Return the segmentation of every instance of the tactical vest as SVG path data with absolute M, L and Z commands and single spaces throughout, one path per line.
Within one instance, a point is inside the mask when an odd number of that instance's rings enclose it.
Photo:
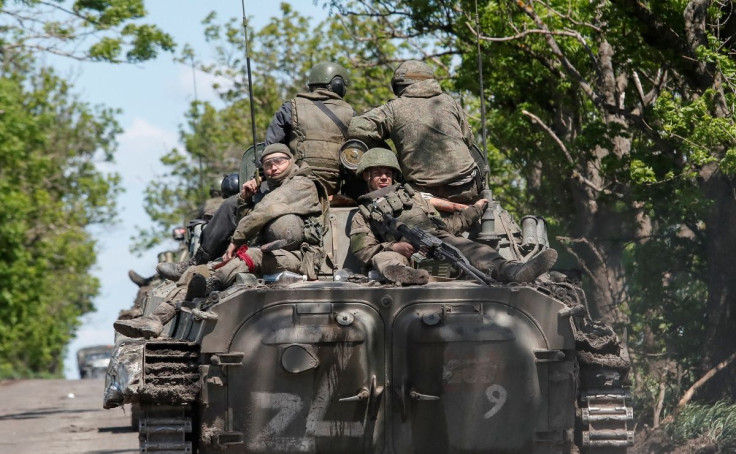
M 339 173 L 339 148 L 346 139 L 340 127 L 325 113 L 316 105 L 315 101 L 322 102 L 347 128 L 353 115 L 353 108 L 342 99 L 330 97 L 318 92 L 301 93 L 291 100 L 292 120 L 292 128 L 288 144 L 298 164 L 304 161 L 311 167 L 314 174 L 320 182 L 324 177 L 323 172 L 332 173 L 331 179 L 336 179 Z M 332 184 L 325 184 L 330 194 L 334 193 L 337 181 Z
M 384 214 L 388 213 L 399 221 L 410 227 L 416 227 L 433 234 L 437 232 L 437 228 L 442 226 L 442 222 L 437 213 L 421 200 L 421 195 L 417 193 L 409 186 L 396 186 L 374 191 L 363 196 L 359 200 L 361 204 L 359 208 L 362 215 L 371 226 L 371 230 L 384 242 L 397 241 L 401 240 L 387 230 L 384 223 Z

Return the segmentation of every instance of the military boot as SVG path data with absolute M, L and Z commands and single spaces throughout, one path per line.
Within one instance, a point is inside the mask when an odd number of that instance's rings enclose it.
M 423 285 L 427 283 L 429 279 L 429 273 L 423 269 L 415 269 L 407 266 L 395 264 L 397 265 L 390 265 L 386 267 L 383 273 L 385 278 L 390 281 L 404 285 Z
M 204 264 L 210 261 L 210 255 L 200 247 L 188 261 L 174 263 L 168 262 L 163 262 L 158 264 L 156 269 L 157 269 L 158 274 L 167 279 L 174 281 L 178 281 L 186 270 L 191 266 Z
M 169 301 L 165 301 L 158 305 L 151 315 L 128 320 L 119 320 L 114 323 L 114 329 L 123 335 L 133 338 L 155 338 L 159 336 L 163 330 L 164 325 L 170 321 L 175 316 L 176 310 L 175 306 Z
M 502 282 L 533 282 L 539 276 L 550 270 L 557 260 L 558 254 L 554 249 L 547 249 L 526 263 L 508 262 L 501 266 L 499 273 L 499 277 Z
M 137 285 L 138 287 L 142 287 L 147 285 L 151 283 L 155 276 L 145 278 L 137 273 L 132 269 L 128 271 L 128 275 L 131 281 Z
M 203 275 L 199 274 L 194 274 L 191 279 L 188 285 L 186 294 L 184 298 L 185 301 L 191 301 L 195 298 L 203 298 L 210 292 L 207 292 L 207 279 Z

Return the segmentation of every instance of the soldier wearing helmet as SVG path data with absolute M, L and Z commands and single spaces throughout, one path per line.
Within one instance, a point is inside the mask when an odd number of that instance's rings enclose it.
M 461 203 L 470 203 L 478 199 L 483 184 L 481 172 L 471 152 L 473 142 L 472 133 L 463 110 L 454 99 L 442 91 L 431 67 L 424 62 L 412 60 L 403 63 L 396 69 L 391 81 L 392 91 L 398 97 L 351 120 L 348 136 L 374 145 L 390 138 L 396 146 L 398 160 L 405 181 L 420 191 Z
M 336 194 L 339 177 L 339 148 L 346 139 L 348 125 L 355 111 L 343 98 L 349 85 L 349 75 L 345 68 L 335 62 L 324 62 L 316 65 L 310 71 L 307 84 L 308 92 L 300 93 L 294 98 L 284 103 L 274 116 L 267 130 L 265 144 L 282 143 L 288 145 L 298 164 L 305 162 L 311 167 L 315 180 L 323 185 L 329 195 Z
M 297 272 L 315 280 L 322 263 L 322 222 L 324 201 L 320 197 L 315 183 L 310 177 L 308 165 L 301 168 L 296 164 L 288 147 L 283 144 L 272 144 L 265 148 L 262 157 L 262 163 L 269 191 L 255 204 L 253 200 L 256 191 L 245 187 L 239 195 L 239 209 L 243 214 L 238 223 L 224 257 L 226 263 L 216 270 L 214 262 L 188 268 L 177 282 L 177 285 L 151 315 L 130 320 L 119 320 L 114 323 L 115 330 L 128 337 L 158 337 L 166 323 L 174 317 L 177 302 L 203 296 L 212 291 L 219 290 L 232 284 L 237 274 L 243 272 L 262 275 L 285 271 Z
M 415 250 L 411 244 L 393 236 L 382 221 L 386 211 L 400 222 L 423 230 L 458 248 L 475 267 L 500 281 L 511 282 L 523 282 L 532 281 L 552 267 L 557 259 L 557 252 L 549 248 L 528 262 L 522 264 L 506 260 L 494 249 L 489 246 L 472 241 L 458 235 L 479 220 L 488 201 L 481 199 L 461 212 L 456 212 L 451 216 L 440 218 L 439 213 L 417 192 L 411 186 L 395 183 L 402 171 L 395 156 L 389 149 L 374 148 L 367 151 L 361 159 L 356 173 L 366 181 L 370 192 L 358 198 L 359 212 L 354 215 L 350 231 L 351 251 L 364 265 L 371 265 L 389 281 L 405 285 L 428 283 L 429 275 L 426 270 L 414 269 L 411 265 L 411 258 Z
M 199 245 L 188 260 L 180 262 L 160 262 L 156 268 L 159 275 L 166 279 L 177 281 L 190 266 L 204 264 L 223 254 L 227 247 L 229 239 L 237 223 L 237 195 L 240 190 L 238 179 L 238 173 L 231 173 L 215 181 L 210 189 L 211 198 L 206 201 L 200 209 L 196 219 L 202 219 L 206 221 L 206 228 L 200 225 L 193 230 L 198 230 L 199 240 Z

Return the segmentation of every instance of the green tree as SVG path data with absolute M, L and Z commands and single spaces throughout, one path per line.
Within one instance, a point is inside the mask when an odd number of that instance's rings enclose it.
M 97 163 L 111 160 L 115 144 L 114 136 L 120 131 L 111 110 L 91 107 L 74 96 L 69 85 L 47 68 L 30 68 L 24 73 L 0 72 L 0 230 L 0 319 L 5 320 L 0 329 L 0 376 L 60 375 L 64 349 L 79 323 L 77 317 L 93 309 L 93 297 L 97 294 L 99 282 L 89 273 L 96 260 L 95 243 L 86 229 L 88 225 L 111 221 L 114 211 L 114 198 L 118 190 L 119 177 L 98 170 Z
M 475 1 L 411 0 L 390 3 L 367 0 L 352 8 L 339 1 L 328 2 L 347 14 L 405 19 L 392 36 L 426 36 L 441 40 L 445 48 L 422 56 L 457 55 L 455 88 L 478 91 L 476 37 L 481 41 L 490 139 L 519 172 L 526 206 L 549 217 L 562 245 L 583 269 L 594 314 L 621 329 L 633 321 L 630 338 L 638 358 L 657 357 L 666 361 L 646 361 L 637 372 L 655 372 L 666 383 L 664 394 L 657 383 L 651 400 L 667 399 L 670 410 L 684 386 L 689 386 L 704 372 L 736 351 L 733 280 L 726 276 L 734 269 L 736 233 L 730 226 L 736 206 L 732 182 L 734 146 L 733 103 L 733 19 L 731 2 L 689 1 L 672 2 L 478 1 L 479 23 L 475 23 Z M 733 395 L 734 367 L 717 375 L 707 396 Z M 643 376 L 637 383 L 645 393 Z
M 45 52 L 74 59 L 113 62 L 142 62 L 156 57 L 160 52 L 173 50 L 174 44 L 172 37 L 154 25 L 139 22 L 146 14 L 143 0 L 76 0 L 72 2 L 61 0 L 0 0 L 0 53 L 5 61 L 30 52 Z
M 87 230 L 87 226 L 112 222 L 120 177 L 100 169 L 99 164 L 111 161 L 116 147 L 115 136 L 121 131 L 115 119 L 116 111 L 88 104 L 75 95 L 73 88 L 50 69 L 38 65 L 32 55 L 48 53 L 81 60 L 115 62 L 140 62 L 155 57 L 159 52 L 173 50 L 172 38 L 153 25 L 141 23 L 145 15 L 142 0 L 73 1 L 0 0 L 0 320 L 0 377 L 57 376 L 61 375 L 65 346 L 74 335 L 81 315 L 94 310 L 93 301 L 100 283 L 90 274 L 96 260 L 95 242 Z

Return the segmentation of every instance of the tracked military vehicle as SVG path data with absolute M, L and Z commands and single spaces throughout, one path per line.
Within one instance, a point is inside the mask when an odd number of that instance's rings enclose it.
M 356 208 L 332 208 L 324 243 L 329 259 L 318 281 L 289 280 L 283 275 L 261 279 L 249 274 L 239 275 L 235 285 L 201 299 L 185 301 L 160 338 L 145 340 L 118 336 L 112 361 L 106 375 L 105 408 L 131 403 L 140 409 L 138 421 L 141 452 L 258 453 L 573 453 L 623 454 L 633 442 L 633 412 L 626 384 L 629 361 L 612 329 L 589 319 L 584 294 L 579 285 L 564 274 L 552 271 L 532 284 L 481 283 L 461 277 L 446 263 L 428 260 L 418 262 L 434 276 L 428 285 L 400 287 L 381 281 L 379 277 L 360 268 L 349 252 L 347 230 Z M 529 216 L 518 223 L 492 200 L 476 238 L 493 246 L 507 258 L 526 260 L 548 247 L 544 220 Z M 149 314 L 176 284 L 166 283 L 152 290 L 143 306 Z

